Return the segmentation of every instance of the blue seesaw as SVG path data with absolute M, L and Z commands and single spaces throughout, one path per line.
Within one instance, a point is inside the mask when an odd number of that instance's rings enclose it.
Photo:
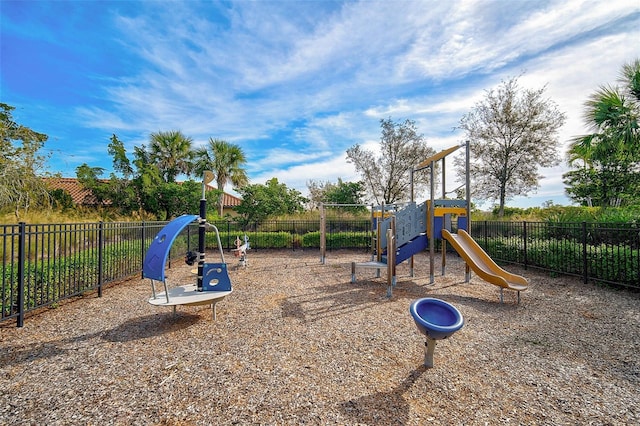
M 216 317 L 216 304 L 232 292 L 232 287 L 217 227 L 206 223 L 206 211 L 205 188 L 208 179 L 213 177 L 205 172 L 205 179 L 203 183 L 202 198 L 200 202 L 200 215 L 183 215 L 176 218 L 163 227 L 153 240 L 146 254 L 143 264 L 143 277 L 151 279 L 152 298 L 147 299 L 149 303 L 156 306 L 172 306 L 175 314 L 176 306 L 183 305 L 188 306 L 211 305 L 214 321 Z M 198 259 L 197 279 L 196 283 L 169 287 L 165 274 L 165 268 L 171 247 L 177 236 L 188 226 L 197 220 L 199 224 L 199 240 L 198 253 L 191 256 L 189 252 L 185 259 L 188 264 L 192 264 L 194 260 Z M 205 263 L 205 232 L 207 225 L 215 230 L 221 259 L 220 263 Z M 162 291 L 156 288 L 158 283 L 162 283 Z
M 464 321 L 461 313 L 452 305 L 439 299 L 431 298 L 424 298 L 413 301 L 410 307 L 410 312 L 420 333 L 426 336 L 424 365 L 429 368 L 434 367 L 433 358 L 437 339 L 438 340 L 446 339 L 462 328 Z

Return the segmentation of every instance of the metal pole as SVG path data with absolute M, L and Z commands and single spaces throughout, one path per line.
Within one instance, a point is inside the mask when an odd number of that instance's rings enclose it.
M 441 275 L 444 276 L 446 271 L 446 250 L 447 242 L 443 237 L 441 240 Z M 446 175 L 445 156 L 442 159 L 442 198 L 446 200 Z M 443 228 L 445 224 L 445 219 L 443 215 Z
M 25 222 L 20 222 L 19 225 L 18 254 L 18 278 L 17 276 L 18 283 L 17 306 L 18 310 L 17 327 L 24 327 L 25 305 L 25 274 L 24 270 L 25 256 L 25 248 L 26 226 Z
M 466 188 L 465 192 L 466 198 L 467 222 L 467 231 L 471 236 L 471 208 L 470 210 L 471 203 L 471 189 L 470 166 L 470 140 L 465 142 L 466 147 L 465 154 L 465 163 L 466 175 L 465 182 Z M 465 282 L 469 282 L 471 277 L 471 271 L 469 265 L 465 263 Z
M 412 204 L 415 200 L 414 195 L 414 170 L 413 167 L 410 171 L 410 201 Z M 415 262 L 414 255 L 412 255 L 409 260 L 410 276 L 413 277 L 415 276 L 414 273 Z
M 144 219 L 141 223 L 141 255 L 142 263 L 140 266 L 141 275 L 141 279 L 145 278 L 144 277 L 144 269 L 145 247 L 146 233 L 145 227 L 145 223 Z
M 377 238 L 376 237 L 374 226 L 375 220 L 374 209 L 374 205 L 372 202 L 371 207 L 371 220 L 370 224 L 371 246 L 371 261 L 375 260 L 374 259 L 375 246 Z
M 470 166 L 470 141 L 465 142 L 466 147 L 465 154 L 465 168 L 466 173 L 465 184 L 466 188 L 465 192 L 466 198 L 467 220 L 467 231 L 471 236 L 471 218 L 470 214 L 471 198 L 471 189 Z
M 103 273 L 103 228 L 104 224 L 101 220 L 98 225 L 98 297 L 102 297 Z
M 434 264 L 435 250 L 434 248 L 435 244 L 435 232 L 434 199 L 435 186 L 434 179 L 434 166 L 435 164 L 432 160 L 430 167 L 430 199 L 429 218 L 430 230 L 429 241 L 430 263 L 430 284 L 434 284 L 435 282 Z
M 411 169 L 410 172 L 410 201 L 413 202 L 414 200 L 414 169 Z
M 588 267 L 587 254 L 587 225 L 586 221 L 583 221 L 581 226 L 582 232 L 582 240 L 583 274 L 583 279 L 585 284 L 587 284 L 589 275 Z
M 523 257 L 524 269 L 526 270 L 528 267 L 528 252 L 527 254 L 528 247 L 527 243 L 528 237 L 527 220 L 523 221 Z
M 443 199 L 446 198 L 446 173 L 445 168 L 446 170 L 445 161 L 446 157 L 443 157 L 441 161 L 442 161 L 442 197 Z
M 326 258 L 326 219 L 324 207 L 324 203 L 321 203 L 320 206 L 320 253 L 321 258 L 320 260 L 323 265 L 325 264 Z
M 393 257 L 392 268 L 392 286 L 395 287 L 396 283 L 396 259 L 397 245 L 397 241 L 396 237 L 397 235 L 396 220 L 396 216 L 394 216 L 391 221 L 392 239 L 392 253 Z
M 197 291 L 203 291 L 203 278 L 205 258 L 205 248 L 206 214 L 206 200 L 204 197 L 204 183 L 203 186 L 203 197 L 200 201 L 199 215 L 198 244 L 198 249 L 199 255 L 198 266 Z
M 387 244 L 387 280 L 388 286 L 387 293 L 387 297 L 390 298 L 392 297 L 392 291 L 395 286 L 396 282 L 396 252 L 395 229 L 395 217 L 392 217 L 390 227 L 386 230 Z

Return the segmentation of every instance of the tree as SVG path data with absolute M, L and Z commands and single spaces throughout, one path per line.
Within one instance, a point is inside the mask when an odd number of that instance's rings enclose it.
M 104 172 L 104 169 L 100 167 L 90 167 L 88 164 L 84 163 L 76 168 L 76 177 L 81 186 L 91 192 L 95 198 L 98 204 L 103 204 L 105 200 L 109 198 L 109 194 L 107 186 L 100 178 Z
M 184 214 L 194 214 L 199 212 L 199 201 L 201 197 L 201 182 L 196 182 L 192 180 L 188 180 L 181 183 L 167 183 L 159 186 L 153 191 L 154 197 L 157 201 L 160 211 L 165 213 L 165 219 L 167 219 Z
M 339 177 L 337 183 L 325 182 L 325 183 L 313 181 L 308 182 L 307 185 L 310 195 L 310 200 L 313 204 L 318 205 L 322 203 L 349 204 L 363 204 L 363 200 L 365 193 L 363 182 L 344 182 Z M 356 213 L 363 212 L 367 210 L 365 206 L 354 206 L 352 207 L 340 207 L 345 211 Z
M 134 170 L 127 156 L 126 151 L 124 145 L 118 138 L 114 133 L 110 139 L 111 142 L 108 146 L 108 152 L 113 158 L 113 162 L 114 170 L 122 175 L 124 179 L 130 179 L 133 174 L 134 174 Z
M 105 197 L 121 209 L 123 213 L 128 214 L 137 210 L 141 212 L 148 209 L 148 206 L 144 205 L 142 201 L 144 197 L 140 187 L 134 179 L 135 173 L 130 161 L 127 156 L 124 145 L 114 133 L 108 146 L 108 152 L 113 158 L 113 166 L 116 173 L 112 173 L 108 185 L 108 195 Z M 161 179 L 156 179 L 158 185 Z
M 63 211 L 70 210 L 74 208 L 74 202 L 72 197 L 70 193 L 63 189 L 58 188 L 49 191 L 50 196 L 52 205 L 58 208 Z
M 466 139 L 470 144 L 470 172 L 472 195 L 481 199 L 498 201 L 498 215 L 503 217 L 505 202 L 515 196 L 526 195 L 539 187 L 539 179 L 543 177 L 538 172 L 539 167 L 549 167 L 559 164 L 560 158 L 558 152 L 558 131 L 565 121 L 565 114 L 559 111 L 554 102 L 544 97 L 545 87 L 536 90 L 522 89 L 518 86 L 517 77 L 502 83 L 498 88 L 488 91 L 485 98 L 474 106 L 472 110 L 461 119 L 459 128 L 466 132 Z M 464 160 L 458 157 L 454 160 L 460 177 L 465 175 Z
M 179 131 L 158 132 L 151 133 L 150 137 L 149 156 L 150 161 L 156 165 L 165 181 L 169 183 L 176 181 L 176 177 L 181 174 L 190 174 L 193 168 L 192 159 L 193 155 L 192 148 L 192 139 L 185 136 Z
M 114 134 L 108 146 L 108 152 L 113 158 L 114 171 L 108 180 L 99 178 L 104 172 L 103 168 L 90 167 L 85 164 L 78 167 L 76 171 L 79 182 L 86 188 L 90 189 L 100 204 L 107 202 L 111 208 L 116 209 L 122 214 L 128 215 L 136 211 L 141 215 L 145 213 L 151 214 L 160 219 L 167 219 L 181 214 L 197 212 L 200 196 L 200 184 L 190 180 L 179 184 L 175 182 L 166 182 L 157 164 L 152 162 L 152 153 L 143 146 L 134 148 L 134 162 L 129 161 L 124 145 Z
M 44 173 L 47 156 L 38 153 L 49 137 L 17 123 L 13 120 L 12 111 L 16 108 L 4 103 L 0 103 L 0 209 L 12 208 L 18 219 L 21 211 L 27 212 L 32 206 L 44 206 L 49 204 L 50 199 L 45 182 L 40 178 Z
M 222 140 L 210 138 L 206 146 L 195 151 L 195 170 L 198 176 L 203 176 L 205 170 L 209 170 L 213 172 L 216 180 L 217 188 L 220 194 L 217 202 L 218 213 L 221 217 L 223 213 L 223 203 L 224 187 L 229 181 L 236 189 L 245 185 L 249 182 L 248 176 L 242 166 L 246 163 L 246 159 L 243 150 L 238 146 Z
M 623 66 L 619 80 L 622 86 L 603 86 L 590 96 L 585 105 L 584 120 L 593 133 L 573 138 L 568 153 L 568 163 L 574 169 L 563 175 L 568 197 L 584 205 L 615 206 L 630 205 L 640 202 L 640 127 L 638 122 L 640 115 L 640 59 Z
M 91 191 L 99 205 L 107 205 L 123 214 L 127 215 L 135 211 L 149 211 L 147 206 L 143 203 L 144 196 L 135 182 L 135 171 L 129 160 L 123 143 L 113 134 L 108 145 L 108 152 L 113 158 L 114 173 L 110 173 L 109 180 L 101 178 L 105 170 L 99 167 L 90 167 L 85 163 L 76 168 L 76 175 L 79 182 L 83 187 Z M 158 176 L 156 184 L 163 182 Z
M 304 203 L 308 201 L 297 190 L 288 188 L 285 184 L 279 182 L 275 177 L 267 181 L 265 185 L 259 184 L 247 185 L 237 189 L 243 198 L 236 210 L 240 215 L 242 215 L 246 222 L 258 222 L 272 216 L 297 213 L 304 210 Z
M 390 204 L 410 199 L 410 170 L 427 158 L 434 154 L 434 150 L 427 146 L 423 136 L 418 134 L 414 121 L 406 120 L 402 123 L 395 123 L 389 118 L 380 120 L 382 131 L 379 154 L 365 149 L 358 144 L 351 147 L 347 150 L 347 161 L 353 164 L 360 175 L 369 197 L 379 204 L 383 203 Z M 418 189 L 428 182 L 426 176 L 418 175 L 415 179 L 414 185 Z

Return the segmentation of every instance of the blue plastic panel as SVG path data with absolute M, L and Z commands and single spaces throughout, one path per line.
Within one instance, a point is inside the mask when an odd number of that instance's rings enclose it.
M 396 254 L 396 264 L 399 264 L 408 259 L 412 256 L 421 252 L 425 250 L 428 246 L 428 239 L 426 234 L 422 234 L 405 244 L 398 248 Z
M 205 263 L 203 269 L 203 291 L 231 291 L 231 283 L 227 268 L 227 263 Z
M 153 279 L 159 281 L 164 281 L 165 277 L 164 272 L 166 263 L 171 246 L 176 238 L 184 228 L 197 219 L 198 215 L 182 215 L 165 225 L 153 240 L 146 254 L 143 264 L 143 277 Z
M 442 239 L 442 230 L 444 226 L 444 219 L 441 215 L 440 217 L 436 216 L 435 218 L 434 216 L 434 238 L 438 240 Z

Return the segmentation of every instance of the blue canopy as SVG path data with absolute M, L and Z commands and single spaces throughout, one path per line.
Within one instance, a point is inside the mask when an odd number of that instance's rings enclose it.
M 185 214 L 176 218 L 163 227 L 161 231 L 156 236 L 152 242 L 146 254 L 143 264 L 143 277 L 159 281 L 164 281 L 165 277 L 164 272 L 166 263 L 170 249 L 175 239 L 183 229 L 199 217 L 196 215 L 189 215 Z

